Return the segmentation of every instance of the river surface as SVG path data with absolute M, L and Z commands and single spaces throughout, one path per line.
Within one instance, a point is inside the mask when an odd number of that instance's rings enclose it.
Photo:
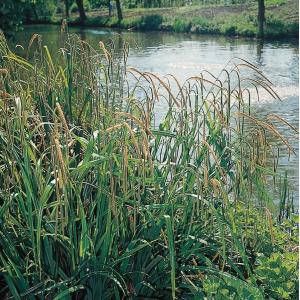
M 282 101 L 272 99 L 267 95 L 263 96 L 260 102 L 252 103 L 260 116 L 265 116 L 270 113 L 275 113 L 282 117 L 295 127 L 299 129 L 299 46 L 297 40 L 279 41 L 267 41 L 262 43 L 252 39 L 231 38 L 215 36 L 153 32 L 142 32 L 120 31 L 98 28 L 69 28 L 70 32 L 79 34 L 82 38 L 95 45 L 100 41 L 106 42 L 113 39 L 117 43 L 125 39 L 131 46 L 128 59 L 128 65 L 143 71 L 153 72 L 162 75 L 173 74 L 182 82 L 189 77 L 199 75 L 201 71 L 207 70 L 216 75 L 224 68 L 230 59 L 237 57 L 242 58 L 256 65 L 272 82 Z M 297 154 L 289 157 L 284 153 L 280 159 L 280 165 L 288 170 L 290 186 L 297 200 L 298 197 L 299 177 L 298 173 L 299 157 L 299 148 L 298 135 L 283 127 L 280 132 L 284 132 Z M 49 48 L 57 46 L 59 41 L 59 27 L 48 25 L 26 26 L 24 31 L 17 34 L 16 41 L 23 46 L 27 46 L 32 34 L 37 33 L 42 35 L 43 41 Z

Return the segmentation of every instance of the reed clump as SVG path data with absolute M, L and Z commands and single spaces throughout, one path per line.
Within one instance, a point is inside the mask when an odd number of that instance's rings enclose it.
M 22 58 L 10 50 L 2 35 L 0 41 L 0 292 L 2 299 L 202 299 L 291 299 L 297 296 L 297 223 L 288 194 L 287 180 L 278 188 L 279 176 L 277 168 L 277 145 L 270 142 L 269 136 L 286 145 L 287 153 L 294 151 L 272 122 L 274 116 L 261 120 L 252 115 L 251 100 L 257 96 L 251 86 L 263 88 L 273 97 L 278 97 L 265 77 L 252 65 L 242 60 L 235 60 L 217 78 L 206 72 L 181 84 L 171 75 L 163 78 L 125 66 L 128 50 L 126 43 L 121 54 L 111 45 L 100 43 L 97 50 L 76 36 L 68 35 L 62 30 L 61 47 L 51 54 L 39 35 L 34 35 Z M 256 73 L 255 80 L 243 78 L 243 69 Z

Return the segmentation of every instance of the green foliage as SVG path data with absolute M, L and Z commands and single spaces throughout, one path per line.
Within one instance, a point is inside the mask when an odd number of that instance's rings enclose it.
M 162 11 L 154 10 L 155 14 L 146 13 L 147 10 L 134 10 L 127 16 L 125 10 L 124 18 L 120 23 L 116 22 L 115 17 L 110 18 L 102 16 L 88 17 L 86 25 L 100 26 L 117 27 L 141 30 L 164 30 L 178 32 L 187 32 L 204 34 L 218 34 L 236 36 L 244 36 L 253 37 L 257 35 L 257 15 L 254 9 L 246 11 L 241 14 L 230 14 L 218 15 L 213 18 L 198 16 L 195 17 L 191 10 L 191 17 L 185 12 L 182 16 L 180 11 L 174 20 L 173 14 L 166 14 Z M 298 36 L 298 20 L 294 18 L 287 20 L 285 15 L 273 14 L 267 11 L 265 31 L 265 36 L 269 38 Z
M 6 34 L 12 34 L 14 30 L 15 31 L 20 30 L 22 27 L 22 22 L 23 18 L 22 14 L 23 12 L 23 8 L 25 1 L 21 0 L 12 1 L 10 0 L 3 0 L 1 1 L 0 2 L 0 29 L 4 31 L 5 31 Z
M 239 299 L 260 300 L 264 299 L 263 295 L 260 290 L 256 287 L 248 283 L 230 275 L 225 273 L 223 273 L 218 276 L 214 275 L 210 275 L 205 278 L 203 282 L 203 288 L 205 292 L 209 299 L 224 300 Z
M 223 32 L 223 34 L 231 36 L 236 35 L 237 31 L 237 28 L 235 24 L 228 23 L 224 23 L 223 25 L 222 23 L 220 30 L 222 34 Z
M 162 23 L 162 17 L 158 15 L 147 15 L 149 16 L 125 18 L 120 22 L 118 21 L 117 17 L 100 17 L 86 20 L 86 25 L 102 26 L 111 27 L 119 27 L 127 29 L 151 30 L 158 30 L 160 27 Z
M 234 35 L 247 36 L 251 37 L 257 35 L 257 29 L 256 18 L 251 15 L 243 14 L 242 16 L 238 16 L 226 18 L 219 20 L 220 32 L 225 35 L 229 35 L 233 36 Z
M 279 253 L 272 253 L 270 257 L 260 256 L 257 260 L 257 265 L 258 265 L 255 269 L 255 274 L 257 279 L 261 285 L 264 289 L 265 295 L 271 297 L 275 299 L 296 299 L 296 289 L 299 285 L 298 276 L 298 256 L 297 249 L 293 249 L 294 253 L 293 252 Z
M 108 18 L 108 2 L 105 0 L 83 0 L 85 12 L 88 12 L 93 8 L 98 9 L 98 12 L 88 13 L 85 23 L 86 26 L 98 26 L 117 27 L 129 29 L 146 30 L 164 30 L 178 32 L 186 32 L 204 34 L 219 34 L 233 36 L 245 36 L 252 37 L 257 36 L 258 32 L 257 15 L 257 3 L 252 1 L 214 1 L 193 1 L 192 5 L 188 5 L 183 1 L 165 1 L 161 0 L 153 1 L 122 1 L 122 8 L 132 8 L 129 10 L 125 9 L 123 14 L 124 16 L 123 20 L 119 22 L 115 22 L 115 17 Z M 65 9 L 63 1 L 49 0 L 19 0 L 13 1 L 3 0 L 0 4 L 0 27 L 7 32 L 22 29 L 22 23 L 48 22 L 56 24 L 60 24 Z M 279 0 L 266 0 L 266 16 L 265 37 L 272 38 L 297 37 L 299 29 L 298 10 L 297 6 L 293 1 Z M 75 1 L 70 1 L 71 6 L 70 10 L 73 14 L 69 20 L 71 25 L 79 25 L 78 9 Z M 239 3 L 245 4 L 245 6 L 235 5 Z
M 175 19 L 173 25 L 173 30 L 176 32 L 189 32 L 191 28 L 191 23 L 192 22 L 181 19 Z
M 55 0 L 37 0 L 35 1 L 27 1 L 27 3 L 24 7 L 24 14 L 26 21 L 26 22 L 35 21 L 33 22 L 42 21 L 51 21 L 51 19 L 56 10 L 57 4 Z
M 190 31 L 193 33 L 218 33 L 219 30 L 216 28 L 214 23 L 209 21 L 208 19 L 201 17 L 196 17 L 191 20 L 191 27 Z
M 271 14 L 267 14 L 266 17 L 266 26 L 265 31 L 266 36 L 273 37 L 280 36 L 284 37 L 293 36 L 297 34 L 299 27 L 299 23 L 294 21 L 285 21 L 276 17 L 275 16 Z
M 267 7 L 270 6 L 278 5 L 282 5 L 286 3 L 286 0 L 265 0 L 265 4 Z
M 0 28 L 8 34 L 12 34 L 14 30 L 15 31 L 22 29 L 22 24 L 25 22 L 30 22 L 45 21 L 50 22 L 53 15 L 56 9 L 56 0 L 38 0 L 34 1 L 30 0 L 13 0 L 15 1 L 8 0 L 4 0 L 0 2 Z
M 40 43 L 40 36 L 33 36 L 30 49 L 24 49 L 23 55 L 35 58 L 30 61 L 18 56 L 9 49 L 3 35 L 0 40 L 0 183 L 0 298 L 29 299 L 120 299 L 125 298 L 188 299 L 252 299 L 290 297 L 296 294 L 296 277 L 297 253 L 290 255 L 298 244 L 297 222 L 289 210 L 289 198 L 280 208 L 289 219 L 277 218 L 277 211 L 269 200 L 271 191 L 265 186 L 271 170 L 266 158 L 276 162 L 278 157 L 271 157 L 266 144 L 270 145 L 269 136 L 282 148 L 273 123 L 248 114 L 248 96 L 241 91 L 251 83 L 234 71 L 245 69 L 254 72 L 254 66 L 238 60 L 233 62 L 234 72 L 223 72 L 218 79 L 201 74 L 195 79 L 191 78 L 179 89 L 170 88 L 171 77 L 164 81 L 153 74 L 126 68 L 127 45 L 124 43 L 124 53 L 115 52 L 114 46 L 110 49 L 101 43 L 95 49 L 74 35 L 68 35 L 62 30 L 61 47 L 52 53 Z M 165 115 L 157 127 L 152 126 L 158 103 L 165 103 Z M 272 89 L 267 80 L 258 72 L 262 84 L 272 93 Z M 233 81 L 238 83 L 235 89 L 225 89 Z M 274 277 L 265 277 L 266 272 Z M 276 147 L 272 153 L 278 154 Z
M 96 9 L 103 9 L 103 8 L 108 6 L 108 0 L 89 0 L 89 1 L 91 8 Z
M 161 15 L 145 15 L 147 16 L 142 16 L 142 17 L 139 24 L 138 23 L 138 28 L 144 30 L 156 30 L 160 29 L 163 19 Z
M 120 24 L 117 18 L 118 17 L 114 17 L 109 19 L 108 24 L 112 27 L 118 27 L 131 29 L 135 29 L 139 28 L 140 25 L 141 27 L 141 22 L 142 22 L 140 17 L 134 17 L 123 19 Z
M 84 11 L 85 10 L 87 12 L 91 10 L 91 6 L 89 0 L 83 0 Z M 70 5 L 70 10 L 72 13 L 76 13 L 78 12 L 78 8 L 76 2 L 73 2 L 71 6 Z

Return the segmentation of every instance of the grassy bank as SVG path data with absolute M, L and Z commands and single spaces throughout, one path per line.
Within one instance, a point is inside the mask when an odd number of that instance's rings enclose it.
M 89 26 L 120 27 L 124 29 L 137 30 L 160 30 L 178 32 L 205 34 L 217 34 L 235 36 L 255 37 L 257 34 L 257 2 L 244 5 L 235 5 L 193 6 L 174 8 L 124 9 L 124 19 L 119 23 L 116 17 L 108 17 L 108 11 L 91 11 L 87 13 L 88 18 L 85 25 Z M 298 36 L 299 26 L 298 16 L 299 8 L 298 1 L 292 0 L 266 0 L 266 25 L 265 34 L 267 38 L 285 38 Z M 78 14 L 73 13 L 69 20 L 71 25 L 78 25 Z M 58 23 L 61 21 L 62 16 L 56 15 L 51 22 Z
M 96 50 L 75 36 L 68 36 L 62 30 L 61 47 L 51 54 L 40 42 L 39 36 L 33 36 L 28 49 L 24 49 L 24 59 L 11 52 L 2 35 L 0 42 L 0 299 L 144 299 L 296 299 L 298 291 L 298 234 L 297 219 L 288 192 L 287 180 L 280 177 L 277 169 L 278 147 L 285 143 L 287 153 L 292 150 L 276 129 L 276 121 L 285 124 L 287 130 L 294 130 L 281 119 L 271 114 L 263 121 L 251 115 L 251 99 L 257 95 L 246 88 L 250 84 L 265 88 L 273 97 L 278 98 L 266 78 L 250 64 L 237 60 L 217 78 L 205 72 L 189 80 L 181 87 L 173 77 L 163 80 L 152 74 L 132 69 L 126 70 L 126 43 L 122 55 L 100 44 Z M 163 120 L 158 125 L 154 115 L 164 102 L 165 113 Z M 239 70 L 255 72 L 255 80 L 243 78 Z M 278 145 L 271 144 L 269 138 L 277 140 Z

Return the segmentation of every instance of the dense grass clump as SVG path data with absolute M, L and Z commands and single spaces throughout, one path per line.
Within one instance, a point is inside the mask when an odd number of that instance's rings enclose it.
M 34 35 L 22 59 L 9 49 L 2 35 L 0 43 L 0 289 L 1 299 L 152 299 L 262 299 L 271 297 L 275 299 L 294 299 L 297 294 L 297 223 L 287 192 L 287 180 L 278 188 L 277 163 L 277 147 L 269 142 L 270 135 L 291 150 L 284 137 L 279 134 L 272 121 L 285 122 L 275 115 L 270 115 L 265 121 L 252 116 L 251 103 L 254 96 L 251 85 L 267 90 L 271 96 L 278 98 L 267 79 L 251 64 L 238 60 L 217 78 L 207 72 L 189 79 L 182 85 L 172 76 L 162 79 L 153 74 L 140 72 L 126 67 L 127 47 L 120 53 L 100 42 L 97 50 L 75 36 L 70 36 L 62 32 L 61 47 L 51 54 L 38 35 Z M 255 79 L 243 79 L 241 69 L 256 73 Z

